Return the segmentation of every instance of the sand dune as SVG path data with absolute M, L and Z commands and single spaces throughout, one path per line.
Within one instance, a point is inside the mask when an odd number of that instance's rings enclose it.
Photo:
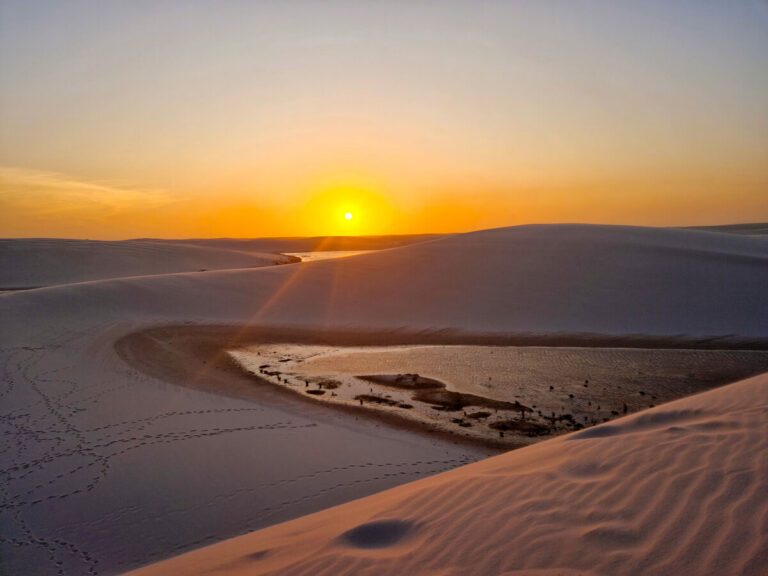
M 121 277 L 234 268 L 249 268 L 291 262 L 290 258 L 264 252 L 249 252 L 189 245 L 143 241 L 106 242 L 82 240 L 36 239 L 21 239 L 17 240 L 0 240 L 0 289 L 28 288 Z
M 768 284 L 768 244 L 765 240 L 691 231 L 595 226 L 525 226 L 461 235 L 368 256 L 309 266 L 258 314 L 259 322 L 326 325 L 405 326 L 416 328 L 456 328 L 480 332 L 577 332 L 764 336 L 768 313 L 762 287 Z M 267 275 L 282 275 L 284 271 L 272 270 Z
M 510 228 L 459 235 L 357 257 L 283 267 L 134 278 L 40 291 L 15 300 L 9 313 L 27 314 L 48 308 L 79 322 L 81 306 L 96 306 L 109 317 L 121 317 L 128 304 L 134 316 L 145 314 L 180 320 L 287 325 L 332 328 L 389 329 L 403 327 L 413 330 L 452 328 L 468 332 L 499 333 L 574 333 L 765 337 L 768 318 L 764 287 L 768 284 L 768 242 L 764 239 L 687 230 L 600 226 L 548 225 Z
M 434 239 L 438 235 L 406 235 L 399 236 L 228 239 L 206 239 L 172 240 L 144 239 L 120 241 L 67 240 L 59 239 L 0 239 L 0 290 L 11 290 L 123 277 L 257 267 L 294 262 L 296 258 L 286 257 L 281 254 L 293 252 L 378 250 Z
M 768 423 L 768 376 L 764 375 L 650 410 L 637 415 L 473 464 L 351 503 L 219 544 L 131 573 L 135 576 L 211 574 L 215 573 L 259 575 L 429 574 L 454 575 L 496 574 L 681 575 L 763 575 L 768 565 Z
M 257 403 L 178 387 L 126 365 L 113 349 L 116 339 L 151 326 L 174 324 L 245 324 L 390 332 L 405 329 L 413 336 L 447 330 L 465 334 L 572 333 L 677 335 L 763 339 L 767 338 L 768 241 L 700 231 L 588 226 L 529 226 L 458 235 L 350 258 L 297 265 L 135 277 L 63 285 L 0 295 L 0 410 L 2 491 L 0 495 L 3 570 L 11 574 L 113 574 L 473 461 L 489 453 L 295 403 L 259 389 Z M 606 492 L 606 510 L 617 511 L 626 496 L 631 510 L 647 497 L 651 515 L 669 535 L 680 529 L 685 542 L 699 542 L 677 524 L 689 516 L 671 514 L 667 524 L 658 509 L 693 507 L 687 486 L 711 487 L 718 494 L 706 511 L 717 518 L 719 501 L 734 517 L 727 526 L 744 530 L 744 541 L 721 540 L 724 553 L 754 558 L 752 533 L 765 518 L 751 488 L 754 478 L 765 477 L 764 449 L 727 476 L 743 493 L 745 506 L 729 505 L 728 489 L 720 492 L 708 472 L 725 473 L 717 462 L 719 441 L 703 435 L 705 465 L 669 456 L 670 469 L 645 472 L 670 474 L 667 496 L 656 501 L 649 481 L 624 486 L 636 495 Z M 529 542 L 541 514 L 582 518 L 578 503 L 593 489 L 579 480 L 552 501 L 523 498 L 544 476 L 512 482 L 503 460 L 492 460 L 483 473 L 498 476 L 497 485 L 468 479 L 461 496 L 482 509 L 482 501 L 498 490 L 526 522 Z M 514 515 L 496 517 L 491 526 L 506 542 L 472 540 L 463 530 L 475 516 L 445 514 L 445 542 L 456 542 L 438 556 L 449 562 L 467 546 L 510 557 L 507 571 L 523 551 L 533 564 L 548 553 L 562 566 L 583 567 L 573 549 L 557 547 L 562 534 L 540 538 L 546 546 L 511 552 L 504 526 Z M 600 548 L 613 541 L 617 547 L 603 562 L 634 555 L 645 543 L 642 533 L 622 530 L 615 517 L 587 516 L 593 534 L 571 526 L 566 533 Z M 413 491 L 412 517 L 428 523 L 444 499 L 453 508 L 456 486 L 447 492 L 430 483 L 427 496 Z M 557 444 L 515 464 L 521 479 L 547 464 L 547 449 L 559 454 Z M 722 401 L 725 421 L 731 408 L 741 420 L 739 398 L 757 405 L 759 398 L 739 387 Z M 429 529 L 426 524 L 383 553 L 398 556 L 406 545 L 416 553 Z M 617 435 L 583 442 L 612 453 L 637 435 Z M 399 524 L 348 535 L 344 542 L 363 542 L 400 531 Z M 349 515 L 349 530 L 375 517 L 367 507 Z M 678 565 L 673 551 L 657 552 L 669 574 Z M 595 451 L 584 453 L 585 470 L 601 471 Z M 318 572 L 332 569 L 333 555 L 322 555 Z M 349 548 L 364 566 L 368 551 Z M 636 450 L 660 450 L 639 440 Z M 724 426 L 716 434 L 741 434 Z M 737 566 L 737 560 L 725 559 L 722 567 Z M 619 551 L 628 541 L 632 554 Z M 4 257 L 0 269 L 13 268 Z M 594 567 L 610 574 L 606 563 Z

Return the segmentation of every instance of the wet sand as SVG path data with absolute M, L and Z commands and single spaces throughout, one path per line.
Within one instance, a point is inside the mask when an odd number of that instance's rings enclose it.
M 343 258 L 374 252 L 376 250 L 339 250 L 335 251 L 325 250 L 321 250 L 313 252 L 286 252 L 282 254 L 298 259 L 296 261 L 307 262 L 311 262 L 330 259 Z
M 114 345 L 121 358 L 150 375 L 190 387 L 242 398 L 306 404 L 306 410 L 332 408 L 357 416 L 362 415 L 421 433 L 436 434 L 497 449 L 514 449 L 553 435 L 576 430 L 744 378 L 768 370 L 768 351 L 711 350 L 712 340 L 638 337 L 618 338 L 579 336 L 476 335 L 445 332 L 412 332 L 312 331 L 288 328 L 216 326 L 174 326 L 148 329 L 122 338 Z M 411 391 L 399 390 L 354 377 L 378 372 L 389 374 L 416 372 L 448 383 L 450 393 L 471 394 L 514 406 L 493 405 L 490 412 L 476 402 L 464 406 L 435 409 L 440 400 L 414 401 Z M 243 370 L 228 352 L 250 348 L 274 351 L 270 369 L 258 370 L 264 359 L 256 356 L 255 364 Z M 290 354 L 302 349 L 296 343 L 335 353 L 309 360 L 305 366 L 290 365 Z M 319 391 L 317 385 L 330 377 L 340 378 L 349 389 Z M 497 386 L 471 381 L 473 372 L 475 378 L 497 380 Z M 763 341 L 741 342 L 741 346 L 764 347 Z M 385 351 L 372 346 L 406 346 Z M 460 360 L 451 366 L 446 360 L 450 355 Z M 597 343 L 614 346 L 596 348 Z M 521 420 L 521 406 L 527 419 Z M 280 365 L 278 357 L 288 361 Z

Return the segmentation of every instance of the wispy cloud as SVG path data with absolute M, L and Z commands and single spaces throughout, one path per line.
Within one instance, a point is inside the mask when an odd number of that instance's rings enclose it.
M 0 166 L 0 236 L 53 235 L 73 236 L 100 235 L 131 235 L 130 225 L 177 201 L 176 197 L 166 191 L 78 179 L 59 173 L 4 166 Z
M 171 195 L 162 190 L 122 186 L 76 179 L 60 173 L 32 170 L 5 166 L 0 168 L 0 205 L 12 205 L 19 209 L 25 209 L 41 215 L 61 215 L 69 213 L 76 213 L 82 216 L 92 213 L 100 218 L 109 217 L 127 209 L 150 209 L 173 201 Z

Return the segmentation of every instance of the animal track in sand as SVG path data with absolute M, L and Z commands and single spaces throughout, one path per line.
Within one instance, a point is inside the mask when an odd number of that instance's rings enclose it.
M 123 419 L 91 427 L 84 427 L 75 416 L 104 397 L 124 389 L 126 385 L 109 386 L 85 385 L 59 376 L 64 369 L 41 371 L 39 362 L 44 349 L 7 348 L 0 351 L 0 396 L 4 401 L 12 396 L 15 402 L 0 414 L 0 450 L 7 464 L 0 470 L 0 513 L 8 529 L 0 538 L 0 543 L 22 550 L 39 549 L 49 560 L 52 573 L 59 574 L 71 573 L 98 574 L 98 561 L 88 552 L 65 540 L 41 537 L 33 532 L 27 523 L 24 511 L 47 502 L 58 501 L 90 492 L 110 474 L 111 460 L 128 452 L 156 444 L 164 444 L 239 432 L 261 432 L 316 426 L 312 423 L 284 421 L 247 425 L 247 421 L 222 423 L 220 419 L 205 427 L 199 419 L 211 416 L 264 411 L 259 407 L 169 411 L 141 418 Z M 171 431 L 156 426 L 173 427 Z
M 76 505 L 100 487 L 120 466 L 116 459 L 128 453 L 158 445 L 173 447 L 178 443 L 235 433 L 267 433 L 312 428 L 317 423 L 289 418 L 264 418 L 266 411 L 262 406 L 241 407 L 161 408 L 156 412 L 104 411 L 97 420 L 90 413 L 104 402 L 108 405 L 125 396 L 127 386 L 96 381 L 82 383 L 68 376 L 68 358 L 54 370 L 44 369 L 40 350 L 12 349 L 0 349 L 0 382 L 15 383 L 10 387 L 0 385 L 0 393 L 5 392 L 0 410 L 0 453 L 4 457 L 0 472 L 0 521 L 4 528 L 0 544 L 13 549 L 15 558 L 38 557 L 46 566 L 45 574 L 99 574 L 105 567 L 99 565 L 99 554 L 79 542 L 36 533 L 29 520 L 47 512 L 49 505 L 55 510 Z M 191 506 L 163 510 L 163 514 L 204 515 L 207 508 L 232 505 L 230 500 L 273 489 L 278 496 L 266 502 L 256 503 L 242 530 L 261 528 L 265 519 L 277 517 L 289 509 L 352 491 L 368 491 L 395 481 L 406 481 L 418 478 L 426 472 L 433 474 L 471 462 L 469 458 L 415 458 L 406 462 L 372 460 L 315 470 L 307 469 L 304 474 L 223 490 Z M 101 517 L 96 524 L 89 518 L 72 518 L 63 532 L 99 532 L 115 524 L 108 517 Z M 212 543 L 216 538 L 212 533 L 201 533 L 179 545 L 169 545 L 165 553 Z M 295 485 L 303 480 L 312 482 L 313 490 L 280 492 L 278 487 Z M 119 512 L 136 520 L 147 521 L 147 511 L 121 507 Z M 145 554 L 148 561 L 160 558 L 153 549 Z M 267 442 L 254 436 L 256 442 Z

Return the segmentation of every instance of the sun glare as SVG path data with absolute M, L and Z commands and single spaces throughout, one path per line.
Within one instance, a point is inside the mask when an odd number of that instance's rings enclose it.
M 375 188 L 380 186 L 373 178 L 365 179 L 361 177 L 316 177 L 316 182 L 307 183 L 308 193 L 306 203 L 291 214 L 297 225 L 301 227 L 303 234 L 321 236 L 330 235 L 351 236 L 393 233 L 394 209 Z

